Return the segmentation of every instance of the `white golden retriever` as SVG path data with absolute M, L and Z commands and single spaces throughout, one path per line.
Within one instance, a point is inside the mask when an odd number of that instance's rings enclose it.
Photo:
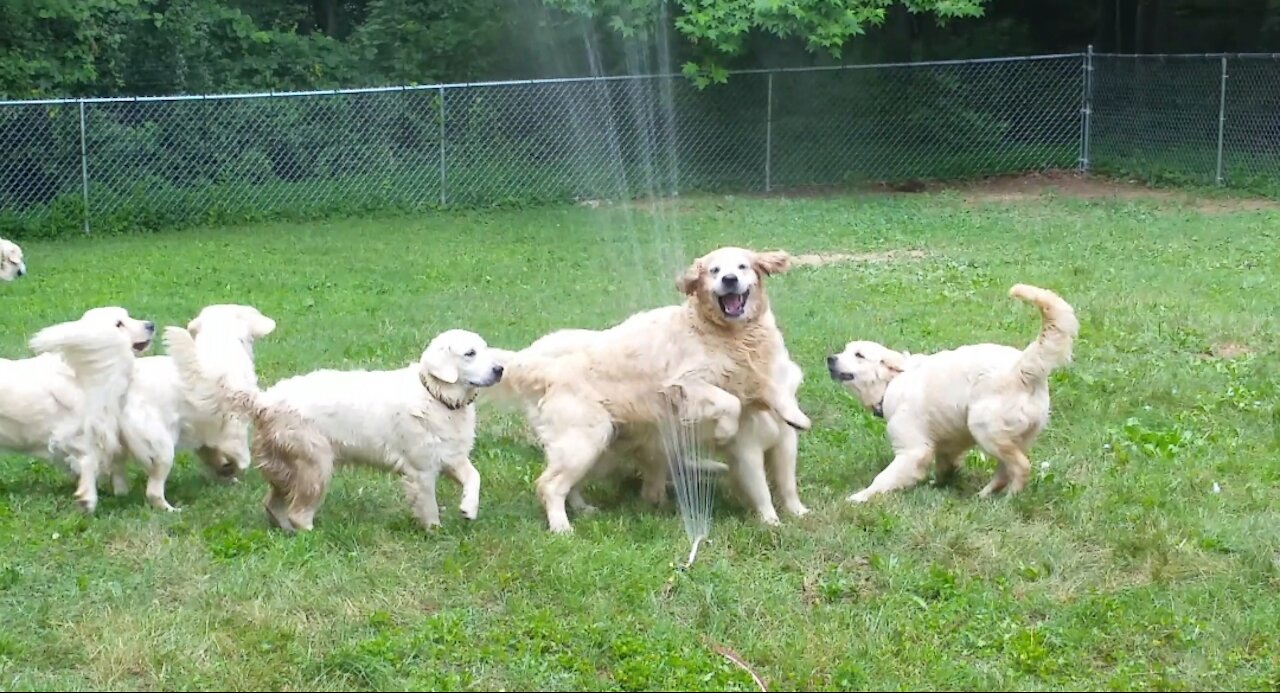
M 133 372 L 135 355 L 146 351 L 154 337 L 154 323 L 133 319 L 123 307 L 105 307 L 87 310 L 80 319 L 44 328 L 29 341 L 37 356 L 18 360 L 0 359 L 0 448 L 61 464 L 79 479 L 75 496 L 83 511 L 93 514 L 98 503 L 97 478 L 120 452 L 120 420 Z
M 465 330 L 448 330 L 431 341 L 416 364 L 395 370 L 369 371 L 321 370 L 283 380 L 264 392 L 224 382 L 223 396 L 234 408 L 249 415 L 255 423 L 253 442 L 256 464 L 270 485 L 264 504 L 271 522 L 286 532 L 310 531 L 337 464 L 353 463 L 369 465 L 401 475 L 408 500 L 419 523 L 425 528 L 440 526 L 435 484 L 443 467 L 463 488 L 460 510 L 467 519 L 475 519 L 479 509 L 480 475 L 469 459 L 475 440 L 475 399 L 478 390 L 500 382 L 504 372 L 481 337 Z M 175 346 L 184 338 L 180 331 L 170 330 Z
M 849 496 L 850 502 L 865 502 L 877 494 L 910 487 L 923 480 L 931 462 L 936 459 L 940 475 L 958 471 L 968 450 L 976 445 L 1000 462 L 994 477 L 980 493 L 983 498 L 1003 490 L 1013 496 L 1027 485 L 1030 472 L 1029 450 L 1048 423 L 1050 414 L 1049 374 L 1070 362 L 1079 324 L 1072 307 L 1052 291 L 1019 283 L 1010 289 L 1011 296 L 1036 305 L 1042 314 L 1042 330 L 1037 340 L 1022 350 L 998 344 L 975 344 L 927 355 L 900 353 L 873 342 L 851 341 L 841 354 L 827 357 L 829 375 L 856 395 L 863 405 L 884 418 L 896 457 L 865 489 Z
M 25 275 L 27 271 L 22 249 L 19 245 L 6 239 L 0 238 L 0 281 L 8 282 Z
M 250 461 L 248 422 L 225 407 L 217 391 L 218 379 L 227 378 L 241 388 L 257 387 L 253 350 L 255 341 L 275 331 L 276 323 L 249 305 L 220 304 L 208 306 L 183 330 L 188 336 L 176 349 L 169 343 L 170 355 L 138 358 L 125 405 L 121 431 L 124 449 L 112 466 L 113 489 L 119 496 L 129 491 L 125 465 L 129 456 L 138 461 L 147 471 L 146 498 L 158 510 L 173 511 L 164 491 L 178 450 L 194 450 L 203 463 L 223 478 L 235 479 L 248 468 Z
M 712 425 L 711 440 L 722 446 L 736 437 L 744 410 L 761 406 L 795 429 L 808 429 L 810 422 L 791 393 L 778 380 L 772 366 L 785 350 L 765 289 L 765 277 L 787 271 L 792 257 L 781 251 L 758 253 L 744 248 L 719 248 L 694 262 L 677 282 L 687 299 L 684 303 L 638 313 L 606 330 L 567 330 L 551 333 L 521 352 L 500 352 L 508 374 L 494 394 L 520 401 L 546 453 L 547 467 L 536 483 L 551 532 L 572 532 L 565 503 L 582 510 L 587 507 L 575 489 L 591 473 L 620 430 L 635 429 L 642 440 L 653 441 L 661 423 L 675 416 L 685 426 Z

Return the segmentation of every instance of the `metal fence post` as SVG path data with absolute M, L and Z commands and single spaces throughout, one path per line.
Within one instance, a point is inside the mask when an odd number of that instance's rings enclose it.
M 1081 175 L 1088 176 L 1090 166 L 1090 135 L 1093 83 L 1093 47 L 1091 43 L 1087 48 L 1082 67 L 1082 88 L 1080 160 L 1079 165 Z
M 87 168 L 86 116 L 85 109 L 85 103 L 83 99 L 78 99 L 80 134 L 80 146 L 82 182 L 82 200 L 83 228 L 86 235 L 90 233 L 90 227 L 89 188 Z
M 1225 93 L 1227 81 L 1227 58 L 1224 54 L 1221 58 L 1220 101 L 1218 130 L 1217 151 L 1216 184 L 1223 185 L 1223 160 L 1224 138 L 1225 116 Z
M 439 99 L 440 122 L 439 135 L 439 159 L 440 181 L 440 203 L 442 207 L 447 205 L 446 183 L 447 179 L 447 175 L 445 145 L 445 90 L 443 86 L 438 89 Z
M 765 170 L 765 192 L 771 192 L 771 163 L 772 141 L 772 114 L 773 72 L 767 73 L 767 95 L 766 118 L 766 147 Z

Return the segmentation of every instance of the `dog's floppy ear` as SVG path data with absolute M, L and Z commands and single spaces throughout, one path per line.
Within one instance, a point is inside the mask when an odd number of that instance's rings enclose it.
M 250 329 L 251 333 L 255 339 L 264 337 L 272 333 L 276 328 L 276 322 L 255 309 L 250 312 L 249 319 Z
M 432 344 L 426 351 L 422 358 L 422 369 L 430 376 L 447 384 L 453 384 L 457 382 L 459 376 L 457 368 L 449 356 L 447 347 L 439 344 Z
M 881 368 L 889 372 L 889 375 L 894 376 L 901 374 L 905 367 L 905 356 L 896 352 L 887 352 L 881 357 L 880 364 Z
M 685 295 L 691 295 L 696 293 L 703 273 L 705 269 L 702 260 L 700 259 L 689 266 L 677 281 L 677 288 Z
M 757 272 L 767 276 L 783 273 L 791 269 L 792 257 L 788 252 L 779 250 L 760 253 L 754 255 L 753 265 Z

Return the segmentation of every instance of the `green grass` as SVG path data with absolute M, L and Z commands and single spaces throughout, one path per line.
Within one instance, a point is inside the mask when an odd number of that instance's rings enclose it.
M 160 235 L 26 244 L 31 277 L 0 288 L 0 354 L 19 356 L 31 332 L 97 304 L 120 304 L 161 324 L 185 324 L 205 303 L 251 302 L 280 323 L 256 351 L 263 383 L 319 367 L 397 366 L 415 360 L 429 337 L 448 327 L 473 328 L 497 346 L 518 347 L 557 327 L 607 325 L 642 307 L 674 300 L 676 262 L 725 243 L 812 253 L 925 250 L 925 257 L 797 269 L 772 281 L 772 297 L 792 353 L 807 373 L 800 397 L 815 426 L 801 441 L 799 479 L 810 516 L 762 528 L 727 491 L 716 498 L 712 539 L 688 574 L 672 570 L 689 548 L 676 512 L 648 509 L 631 480 L 600 483 L 587 494 L 603 512 L 575 519 L 575 536 L 550 536 L 531 488 L 542 461 L 521 419 L 483 407 L 474 459 L 484 478 L 480 519 L 469 524 L 457 515 L 457 486 L 441 484 L 445 527 L 431 535 L 418 531 L 394 479 L 358 469 L 340 474 L 311 534 L 289 538 L 266 529 L 258 474 L 235 487 L 212 480 L 185 454 L 171 479 L 169 498 L 184 511 L 166 516 L 146 507 L 139 470 L 127 498 L 104 494 L 95 518 L 76 511 L 72 482 L 43 463 L 7 456 L 0 473 L 0 689 L 38 689 L 751 690 L 752 679 L 713 649 L 716 643 L 739 653 L 774 689 L 1269 689 L 1280 687 L 1280 531 L 1276 333 L 1280 285 L 1276 211 L 1210 213 L 1167 201 L 1092 202 L 1058 198 L 980 206 L 943 194 L 925 196 L 683 200 L 663 231 L 644 210 L 564 208 L 200 230 Z M 1053 376 L 1055 418 L 1033 454 L 1036 471 L 1028 491 L 1014 499 L 978 500 L 994 464 L 975 454 L 955 486 L 923 485 L 857 508 L 843 501 L 889 462 L 883 426 L 824 376 L 822 357 L 848 340 L 865 337 L 918 352 L 987 339 L 1023 345 L 1037 333 L 1038 316 L 1005 295 L 1019 281 L 1053 287 L 1074 304 L 1083 323 L 1074 366 Z M 1248 349 L 1233 359 L 1206 355 L 1226 343 Z

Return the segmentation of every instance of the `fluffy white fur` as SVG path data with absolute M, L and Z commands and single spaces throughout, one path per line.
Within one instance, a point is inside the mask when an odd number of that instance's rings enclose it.
M 123 307 L 106 307 L 87 310 L 80 319 L 44 328 L 29 341 L 37 356 L 18 360 L 0 359 L 0 448 L 63 464 L 78 480 L 75 498 L 85 512 L 92 513 L 97 509 L 97 477 L 120 451 L 120 419 L 134 369 L 135 355 L 149 348 L 154 334 L 153 323 L 132 318 Z
M 742 412 L 737 432 L 724 443 L 711 442 L 711 456 L 728 460 L 727 472 L 740 497 L 765 525 L 779 525 L 780 521 L 766 471 L 772 476 L 774 489 L 787 512 L 798 517 L 809 512 L 799 497 L 797 477 L 798 447 L 798 432 L 775 412 L 760 406 L 747 406 Z M 611 448 L 627 448 L 640 464 L 643 481 L 641 493 L 644 499 L 658 506 L 667 500 L 666 490 L 671 470 L 659 428 L 650 426 L 632 426 L 619 431 L 618 440 Z M 784 351 L 775 358 L 774 376 L 782 390 L 794 396 L 803 381 L 803 371 Z M 576 499 L 570 496 L 571 506 Z
M 762 253 L 733 247 L 717 249 L 694 262 L 677 283 L 688 299 L 682 304 L 641 312 L 606 330 L 564 330 L 549 334 L 521 352 L 500 352 L 508 374 L 494 393 L 521 402 L 547 456 L 547 466 L 536 485 L 552 532 L 572 532 L 565 505 L 587 509 L 576 488 L 589 476 L 620 430 L 635 430 L 641 441 L 655 441 L 659 424 L 674 417 L 721 446 L 736 438 L 744 410 L 762 406 L 796 429 L 807 429 L 811 423 L 794 398 L 776 379 L 774 360 L 786 351 L 766 294 L 764 277 L 788 270 L 791 256 L 779 251 Z
M 6 239 L 0 238 L 0 281 L 8 282 L 25 275 L 27 271 L 22 249 L 19 245 Z
M 112 464 L 113 491 L 121 495 L 129 491 L 125 463 L 130 457 L 138 461 L 147 472 L 146 498 L 156 509 L 174 511 L 165 494 L 166 483 L 178 450 L 193 450 L 205 465 L 224 478 L 236 479 L 250 464 L 249 427 L 245 418 L 233 414 L 218 395 L 217 382 L 225 377 L 239 388 L 256 388 L 257 382 L 253 353 L 255 341 L 275 331 L 276 322 L 249 305 L 220 304 L 208 306 L 183 330 L 188 338 L 175 342 L 166 334 L 169 355 L 137 359 L 121 422 L 124 449 Z
M 223 398 L 234 408 L 251 416 L 255 424 L 253 447 L 256 463 L 270 487 L 264 502 L 270 522 L 287 532 L 310 531 L 337 464 L 366 464 L 401 475 L 408 500 L 418 521 L 427 529 L 441 524 L 435 486 L 442 468 L 462 485 L 461 513 L 474 520 L 479 510 L 480 475 L 470 461 L 476 422 L 474 402 L 478 389 L 492 386 L 503 378 L 503 370 L 481 337 L 465 330 L 449 330 L 432 339 L 417 364 L 394 370 L 372 371 L 321 370 L 283 380 L 264 392 L 223 381 Z M 175 343 L 184 337 L 179 331 L 170 330 Z
M 940 475 L 958 471 L 968 450 L 976 445 L 1000 462 L 994 477 L 980 494 L 983 498 L 1002 490 L 1013 496 L 1027 485 L 1030 472 L 1029 450 L 1048 423 L 1050 414 L 1049 374 L 1070 362 L 1079 324 L 1072 307 L 1052 291 L 1018 283 L 1009 295 L 1037 306 L 1042 315 L 1042 330 L 1037 340 L 1022 350 L 998 344 L 969 345 L 928 355 L 899 353 L 874 342 L 858 341 L 849 343 L 841 354 L 828 357 L 829 375 L 857 396 L 862 404 L 887 420 L 887 432 L 896 456 L 869 486 L 849 496 L 850 502 L 864 502 L 876 495 L 919 484 L 936 458 Z

